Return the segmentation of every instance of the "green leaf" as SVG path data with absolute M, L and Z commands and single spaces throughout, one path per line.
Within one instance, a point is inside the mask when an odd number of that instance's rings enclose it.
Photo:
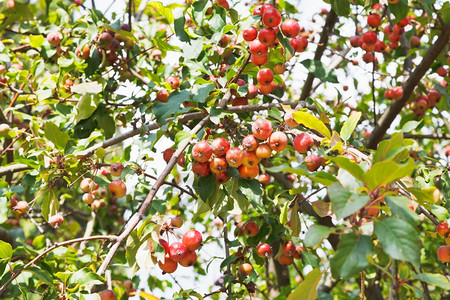
M 166 119 L 169 115 L 172 115 L 190 110 L 188 109 L 182 109 L 180 106 L 183 101 L 189 101 L 189 93 L 186 89 L 181 91 L 176 91 L 170 94 L 169 98 L 167 103 L 157 102 L 154 106 L 152 111 L 155 115 L 157 119 L 158 123 L 164 123 Z
M 398 3 L 394 4 L 388 4 L 389 11 L 393 13 L 395 17 L 395 23 L 399 22 L 401 20 L 406 17 L 409 11 L 408 2 L 408 0 L 400 0 Z M 340 0 L 335 0 L 338 1 Z
M 8 206 L 9 201 L 8 201 L 7 197 L 0 197 L 0 224 L 3 224 L 8 218 L 9 211 Z
M 214 189 L 216 184 L 215 178 L 214 176 L 210 174 L 210 175 L 203 177 L 199 177 L 196 182 L 196 184 L 194 181 L 194 188 L 201 199 L 206 202 L 209 197 L 214 193 Z
M 108 114 L 102 114 L 104 115 L 97 116 L 97 118 L 98 124 L 101 129 L 103 129 L 104 133 L 106 139 L 112 138 L 115 132 L 116 126 L 116 124 L 112 116 Z
M 243 194 L 250 202 L 254 208 L 258 209 L 260 211 L 264 211 L 264 207 L 262 203 L 262 192 L 261 185 L 258 180 L 252 179 L 254 180 L 247 180 L 240 178 L 238 180 L 239 188 L 238 192 Z
M 80 97 L 80 100 L 77 105 L 77 111 L 76 120 L 77 122 L 84 119 L 88 119 L 94 112 L 96 110 L 99 103 L 99 99 L 97 96 L 89 94 L 85 94 Z
M 362 182 L 364 182 L 364 170 L 355 162 L 346 157 L 342 156 L 338 156 L 334 157 L 327 157 L 327 159 L 331 160 L 331 161 L 336 163 L 338 167 L 347 171 L 348 172 L 357 179 Z
M 287 215 L 288 215 L 289 202 L 286 202 L 283 207 L 280 214 L 280 219 L 279 219 L 281 224 L 284 225 L 287 223 L 287 217 L 288 219 Z
M 343 234 L 340 241 L 335 255 L 330 259 L 331 271 L 334 278 L 348 278 L 357 274 L 368 265 L 367 255 L 372 255 L 373 249 L 373 245 L 370 237 L 363 235 L 357 236 L 353 231 L 348 234 Z
M 38 235 L 38 236 L 34 238 L 32 244 L 35 249 L 40 249 L 44 247 L 45 245 L 45 235 L 41 234 L 43 235 Z
M 51 275 L 47 272 L 42 269 L 39 268 L 34 266 L 33 266 L 26 268 L 24 271 L 34 274 L 35 278 L 39 278 L 40 281 L 44 282 L 48 285 L 52 285 L 53 283 L 53 279 Z
M 69 136 L 66 132 L 62 132 L 57 125 L 56 125 L 52 122 L 46 122 L 44 127 L 44 131 L 45 137 L 49 140 L 57 147 L 63 150 L 69 140 Z
M 199 103 L 204 103 L 206 99 L 212 91 L 214 91 L 216 88 L 214 84 L 211 83 L 209 84 L 195 85 L 191 92 L 192 96 L 192 101 L 196 103 L 201 102 Z
M 384 251 L 394 259 L 411 262 L 417 269 L 420 264 L 420 239 L 414 227 L 406 221 L 392 217 L 387 218 L 375 221 L 375 231 Z
M 245 211 L 248 209 L 249 203 L 248 199 L 241 193 L 239 191 L 239 182 L 236 180 L 230 180 L 225 184 L 225 188 L 227 192 L 229 197 L 230 197 L 237 202 L 241 211 Z
M 44 36 L 42 35 L 31 35 L 29 36 L 30 42 L 30 46 L 36 48 L 40 48 L 43 44 L 45 40 Z
M 438 187 L 441 192 L 449 205 L 450 203 L 450 176 L 449 172 L 444 172 L 444 174 L 439 178 L 437 187 Z
M 331 0 L 331 4 L 332 8 L 336 13 L 337 15 L 342 16 L 348 17 L 350 13 L 350 3 L 349 1 L 335 0 Z
M 330 199 L 332 203 L 332 209 L 338 219 L 341 219 L 353 214 L 365 206 L 369 199 L 368 195 L 361 195 L 353 193 L 347 188 L 342 187 L 339 183 L 335 183 L 328 188 L 328 194 Z
M 419 220 L 419 216 L 413 211 L 409 208 L 410 202 L 408 198 L 400 196 L 385 196 L 385 200 L 387 205 L 388 205 L 391 210 L 393 214 L 413 225 L 413 226 L 417 224 Z
M 12 255 L 12 248 L 11 244 L 8 243 L 1 240 L 0 241 L 0 260 L 4 261 L 8 261 L 11 259 Z
M 174 21 L 174 17 L 172 13 L 172 9 L 170 8 L 164 7 L 164 5 L 160 2 L 155 1 L 153 2 L 148 3 L 148 6 L 155 8 L 155 10 L 162 14 L 166 19 L 168 22 L 168 24 L 172 24 Z
M 299 285 L 295 289 L 287 298 L 287 300 L 295 300 L 299 299 L 306 300 L 316 300 L 318 295 L 317 287 L 322 277 L 323 273 L 318 269 L 314 269 L 306 275 L 304 281 Z
M 409 158 L 406 163 L 399 164 L 391 160 L 378 162 L 373 165 L 370 170 L 366 173 L 365 180 L 367 186 L 371 191 L 383 185 L 388 184 L 394 181 L 402 178 L 406 176 L 410 176 L 415 169 L 415 165 L 413 159 Z
M 230 256 L 228 257 L 222 261 L 221 266 L 220 264 L 220 269 L 221 269 L 229 265 L 235 261 L 236 261 L 237 257 L 235 256 Z
M 50 217 L 58 213 L 60 204 L 54 193 L 52 189 L 50 189 L 49 190 L 47 186 L 43 189 L 47 189 L 42 195 L 42 199 L 41 209 L 42 215 L 47 222 L 49 218 Z
M 126 243 L 126 258 L 129 266 L 133 273 L 137 272 L 138 268 L 136 260 L 136 255 L 138 250 L 142 243 L 140 239 L 137 234 L 137 230 L 133 230 L 129 236 L 128 237 Z
M 378 145 L 376 153 L 374 155 L 373 161 L 374 163 L 380 161 L 382 161 L 389 157 L 389 153 L 395 149 L 398 148 L 402 147 L 403 143 L 403 133 L 401 132 L 395 132 L 390 138 L 390 139 L 382 141 Z
M 190 42 L 190 38 L 186 31 L 185 30 L 185 26 L 186 20 L 183 14 L 181 16 L 175 19 L 174 24 L 175 33 L 178 38 L 183 42 Z
M 304 59 L 306 60 L 301 61 L 301 64 L 305 66 L 308 70 L 311 73 L 317 78 L 323 81 L 334 83 L 338 83 L 340 81 L 338 81 L 333 69 L 329 69 L 325 68 L 325 67 L 321 61 L 309 59 Z
M 305 246 L 313 248 L 315 248 L 319 246 L 323 239 L 327 238 L 333 231 L 334 230 L 329 227 L 321 225 L 312 225 L 314 226 L 310 227 L 305 236 L 304 241 Z
M 422 122 L 423 121 L 416 121 L 412 120 L 407 122 L 402 126 L 402 132 L 410 132 L 418 127 Z
M 342 140 L 347 141 L 351 135 L 354 131 L 361 117 L 361 112 L 357 112 L 357 113 L 351 115 L 344 123 L 342 127 L 340 132 L 340 136 Z
M 293 48 L 290 43 L 289 39 L 288 39 L 279 31 L 277 34 L 277 38 L 278 40 L 281 44 L 284 50 L 284 57 L 287 61 L 295 55 L 295 52 Z
M 298 202 L 296 200 L 291 211 L 290 227 L 292 231 L 292 236 L 297 237 L 298 237 L 301 230 L 301 224 L 300 222 L 298 210 L 299 210 Z
M 72 275 L 69 280 L 69 284 L 79 285 L 84 286 L 82 285 L 93 284 L 102 284 L 105 280 L 103 277 L 91 271 L 87 268 L 83 268 L 73 274 Z
M 176 133 L 175 139 L 174 142 L 175 140 L 175 145 L 177 145 L 184 140 L 191 137 L 191 134 L 187 132 L 183 131 L 180 131 Z
M 331 136 L 330 132 L 323 122 L 309 113 L 301 111 L 298 111 L 293 113 L 294 120 L 298 123 L 308 128 L 316 130 L 322 134 L 326 137 L 331 138 Z
M 437 286 L 445 290 L 449 291 L 450 289 L 450 281 L 445 276 L 441 274 L 425 273 L 422 273 L 414 275 L 414 278 L 427 283 L 433 285 Z
M 71 91 L 74 93 L 81 94 L 98 94 L 102 92 L 102 85 L 99 83 L 95 81 L 93 82 L 87 82 L 79 84 L 74 85 L 71 87 Z

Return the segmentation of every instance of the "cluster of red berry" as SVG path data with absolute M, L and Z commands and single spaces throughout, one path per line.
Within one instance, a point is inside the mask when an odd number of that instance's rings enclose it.
M 89 206 L 95 211 L 99 209 L 107 206 L 105 199 L 107 196 L 107 191 L 103 188 L 99 188 L 99 185 L 91 178 L 86 177 L 80 183 L 80 188 L 84 193 L 82 197 L 83 202 Z M 116 212 L 118 208 L 116 207 L 117 199 L 124 197 L 127 191 L 125 183 L 120 179 L 114 179 L 109 185 L 108 190 L 112 197 L 109 200 L 111 212 Z M 114 177 L 120 177 L 124 168 L 124 166 L 120 163 L 113 163 L 110 167 L 109 171 L 103 167 L 100 170 L 100 174 L 108 177 L 110 173 L 110 175 Z
M 175 272 L 179 264 L 184 267 L 189 267 L 195 264 L 197 260 L 197 253 L 195 252 L 202 244 L 202 234 L 198 231 L 193 229 L 187 231 L 183 236 L 181 242 L 177 241 L 172 243 L 169 246 L 169 242 L 161 238 L 159 240 L 159 244 L 163 247 L 165 252 L 164 261 L 158 261 L 158 264 L 161 270 L 165 273 L 171 273 Z M 181 227 L 183 223 L 182 219 L 179 217 L 174 217 L 166 220 L 163 227 L 165 231 L 175 235 L 172 229 Z M 149 245 L 152 249 L 152 244 Z

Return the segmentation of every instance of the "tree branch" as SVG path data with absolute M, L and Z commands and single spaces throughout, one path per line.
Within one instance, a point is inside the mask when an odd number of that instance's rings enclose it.
M 320 61 L 328 42 L 331 33 L 338 19 L 336 13 L 331 9 L 327 16 L 323 30 L 320 37 L 319 44 L 317 48 L 314 56 L 314 60 Z M 302 92 L 300 96 L 300 100 L 305 100 L 310 94 L 313 83 L 315 77 L 313 73 L 309 71 L 309 73 L 302 89 Z
M 11 278 L 0 288 L 0 293 L 3 292 L 10 283 L 21 274 L 22 271 L 34 264 L 43 257 L 50 252 L 59 247 L 67 246 L 76 243 L 85 241 L 96 240 L 109 240 L 113 241 L 118 237 L 114 236 L 108 236 L 102 235 L 104 236 L 93 236 L 85 238 L 79 238 L 58 243 L 55 244 L 37 256 L 28 263 L 23 267 L 13 274 Z
M 400 100 L 392 102 L 380 119 L 378 124 L 368 139 L 366 144 L 367 148 L 375 149 L 391 125 L 393 121 L 405 105 L 419 82 L 429 69 L 436 58 L 439 54 L 449 42 L 450 28 L 450 22 L 447 22 L 435 43 L 430 47 L 420 63 L 408 79 L 403 85 L 403 96 Z

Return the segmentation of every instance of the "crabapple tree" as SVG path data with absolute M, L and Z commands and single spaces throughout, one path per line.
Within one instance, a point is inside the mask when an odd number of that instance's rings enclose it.
M 368 0 L 284 1 L 187 0 L 183 3 L 135 0 L 115 1 L 126 8 L 119 13 L 99 8 L 100 1 L 66 0 L 8 0 L 1 2 L 0 49 L 0 299 L 126 299 L 135 295 L 142 298 L 197 299 L 349 299 L 433 299 L 449 297 L 450 230 L 449 225 L 450 199 L 450 99 L 448 86 L 450 71 L 450 3 L 446 1 Z M 189 280 L 178 276 L 189 272 Z

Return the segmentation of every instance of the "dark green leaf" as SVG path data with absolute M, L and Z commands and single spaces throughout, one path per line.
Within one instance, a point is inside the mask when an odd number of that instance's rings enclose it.
M 332 209 L 338 219 L 341 219 L 351 215 L 359 210 L 365 206 L 369 199 L 368 195 L 362 195 L 355 193 L 353 193 L 347 188 L 342 187 L 339 183 L 335 183 L 328 188 L 328 194 L 332 203 Z
M 349 1 L 335 0 L 331 0 L 331 4 L 332 8 L 336 13 L 338 15 L 348 17 L 350 13 L 350 3 Z
M 56 125 L 52 122 L 46 122 L 45 125 L 44 129 L 45 137 L 51 141 L 55 146 L 63 150 L 66 144 L 69 139 L 69 135 L 65 132 L 62 132 L 57 125 Z
M 394 259 L 411 262 L 418 269 L 420 262 L 420 242 L 419 237 L 414 227 L 406 221 L 392 217 L 387 218 L 375 221 L 375 231 L 382 246 L 384 251 Z
M 411 204 L 409 199 L 405 197 L 399 196 L 385 196 L 385 199 L 386 203 L 390 208 L 393 214 L 413 225 L 413 226 L 417 224 L 419 220 L 419 216 L 412 210 L 409 207 Z
M 174 23 L 175 33 L 178 38 L 183 42 L 190 42 L 190 38 L 186 32 L 184 26 L 185 28 L 185 23 L 186 21 L 184 15 L 179 16 L 181 17 L 175 19 Z
M 189 101 L 189 93 L 186 89 L 181 91 L 176 91 L 171 93 L 168 99 L 168 103 L 157 102 L 154 106 L 152 111 L 155 115 L 157 119 L 158 123 L 164 123 L 168 116 L 183 112 L 188 111 L 188 109 L 183 109 L 180 105 L 185 101 Z
M 199 177 L 196 182 L 196 184 L 194 181 L 194 188 L 201 199 L 206 202 L 209 197 L 214 193 L 214 189 L 216 184 L 215 178 L 214 176 L 210 174 L 210 175 L 203 177 Z
M 341 237 L 336 254 L 330 259 L 331 271 L 334 278 L 348 278 L 357 274 L 368 265 L 368 263 L 366 255 L 371 255 L 373 250 L 373 245 L 370 237 L 362 235 L 357 236 L 354 232 L 341 235 Z
M 395 23 L 399 22 L 401 20 L 406 17 L 409 11 L 408 2 L 407 0 L 401 0 L 398 3 L 394 4 L 388 4 L 389 11 L 393 13 L 395 17 Z M 335 0 L 338 1 L 340 0 Z
M 429 284 L 437 286 L 445 290 L 449 291 L 450 289 L 450 281 L 445 276 L 441 274 L 425 273 L 420 273 L 422 274 L 418 274 L 414 275 L 414 278 L 420 280 Z
M 305 246 L 314 248 L 318 246 L 322 241 L 324 239 L 328 237 L 333 231 L 330 227 L 325 226 L 321 225 L 315 225 L 311 227 L 310 227 L 305 236 L 304 241 Z

